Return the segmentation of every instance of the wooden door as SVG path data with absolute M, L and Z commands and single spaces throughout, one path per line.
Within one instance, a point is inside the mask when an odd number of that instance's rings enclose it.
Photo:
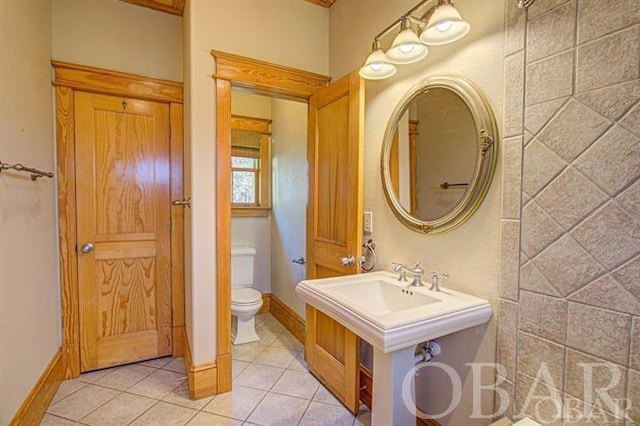
M 81 372 L 172 354 L 170 226 L 170 146 L 169 105 L 161 103 L 89 93 L 75 92 L 76 152 L 76 183 L 80 341 Z
M 308 144 L 309 168 L 309 196 L 307 218 L 307 278 L 319 278 L 360 273 L 360 267 L 357 261 L 350 265 L 342 265 L 341 259 L 351 257 L 359 259 L 361 252 L 362 218 L 363 132 L 364 85 L 357 73 L 352 73 L 312 96 L 309 101 Z M 358 339 L 356 335 L 328 316 L 308 305 L 306 309 L 306 325 L 305 356 L 310 371 L 352 412 L 358 412 Z

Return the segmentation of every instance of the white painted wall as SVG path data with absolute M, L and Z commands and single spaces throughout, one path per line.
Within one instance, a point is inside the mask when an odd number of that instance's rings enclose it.
M 210 53 L 212 49 L 219 50 L 324 74 L 328 73 L 329 43 L 329 12 L 325 9 L 300 0 L 244 1 L 227 0 L 217 1 L 192 0 L 185 12 L 185 31 L 190 40 L 188 47 L 190 59 L 185 65 L 185 78 L 188 82 L 189 105 L 186 111 L 191 145 L 190 154 L 191 195 L 194 199 L 190 218 L 193 231 L 190 240 L 191 260 L 191 281 L 186 283 L 191 300 L 186 313 L 194 321 L 188 330 L 194 364 L 212 361 L 216 356 L 215 336 L 216 332 L 216 295 L 215 286 L 216 268 L 214 260 L 216 253 L 215 212 L 215 154 L 216 129 L 215 122 L 215 81 L 210 77 L 214 71 L 214 61 Z
M 494 179 L 492 186 L 482 206 L 466 224 L 447 234 L 436 236 L 423 236 L 408 229 L 397 220 L 388 206 L 382 189 L 379 160 L 386 124 L 392 112 L 404 93 L 426 76 L 440 74 L 458 74 L 468 77 L 477 84 L 487 97 L 494 110 L 498 123 L 502 122 L 504 76 L 502 62 L 504 51 L 503 32 L 504 0 L 458 0 L 456 6 L 473 28 L 466 38 L 448 46 L 432 46 L 429 57 L 418 63 L 399 67 L 398 72 L 392 79 L 366 82 L 365 139 L 365 209 L 374 213 L 374 232 L 372 236 L 377 243 L 378 269 L 389 269 L 392 261 L 410 264 L 419 259 L 426 270 L 447 271 L 451 273 L 450 287 L 487 298 L 497 310 L 498 292 L 499 258 L 500 179 Z M 415 1 L 378 0 L 373 8 L 368 0 L 340 0 L 333 5 L 330 12 L 330 68 L 332 77 L 337 78 L 360 67 L 369 53 L 372 40 L 377 33 L 415 5 Z M 443 347 L 443 353 L 437 360 L 447 363 L 463 375 L 463 398 L 458 410 L 454 414 L 439 420 L 443 425 L 481 425 L 491 423 L 487 420 L 468 419 L 471 403 L 471 378 L 464 362 L 495 362 L 495 326 L 493 320 L 486 328 L 482 327 L 439 339 Z M 446 378 L 424 372 L 418 380 L 418 406 L 433 413 L 441 411 L 448 405 L 448 391 L 451 387 Z M 482 400 L 485 412 L 490 412 L 493 403 L 491 394 Z M 383 45 L 387 47 L 393 36 L 383 39 Z M 499 157 L 496 177 L 501 175 Z M 493 378 L 487 373 L 487 383 Z
M 176 81 L 182 81 L 182 19 L 176 16 L 116 0 L 53 0 L 53 58 L 57 60 Z
M 55 191 L 55 180 L 44 178 L 32 183 L 28 174 L 2 171 L 0 178 L 0 424 L 8 424 L 54 356 L 60 345 L 59 285 L 58 281 Z M 44 170 L 55 171 L 54 156 L 52 89 L 50 83 L 51 33 L 51 5 L 49 0 L 36 1 L 0 1 L 0 114 L 0 160 L 11 163 L 18 162 Z
M 256 255 L 254 259 L 254 287 L 262 293 L 271 293 L 271 215 L 264 217 L 237 217 L 231 219 L 231 236 L 232 246 L 249 246 L 256 248 Z M 257 118 L 272 119 L 272 111 L 271 98 L 241 92 L 234 90 L 232 94 L 231 111 L 233 115 L 239 115 Z
M 306 267 L 290 261 L 299 256 L 306 257 L 306 209 L 308 194 L 307 128 L 307 104 L 285 100 L 273 99 L 272 147 L 273 203 L 271 226 L 272 273 L 271 286 L 273 294 L 304 318 L 304 303 L 296 295 L 294 291 L 295 285 L 306 277 Z

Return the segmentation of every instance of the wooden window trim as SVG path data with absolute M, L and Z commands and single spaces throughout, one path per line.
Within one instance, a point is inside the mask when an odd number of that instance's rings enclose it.
M 272 120 L 252 117 L 233 115 L 231 118 L 231 130 L 238 130 L 253 131 L 261 134 L 260 147 L 260 163 L 257 180 L 259 187 L 257 195 L 258 201 L 256 205 L 246 206 L 239 206 L 232 203 L 231 214 L 232 217 L 267 217 L 271 209 L 271 161 L 270 144 L 271 126 Z

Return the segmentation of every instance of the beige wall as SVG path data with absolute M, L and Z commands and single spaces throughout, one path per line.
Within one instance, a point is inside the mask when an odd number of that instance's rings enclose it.
M 53 58 L 57 60 L 176 81 L 182 81 L 182 19 L 176 16 L 116 0 L 53 0 Z
M 583 370 L 578 363 L 599 363 L 591 389 L 607 387 L 610 397 L 630 400 L 632 404 L 628 425 L 640 424 L 640 294 L 638 285 L 640 274 L 640 130 L 639 126 L 640 70 L 640 6 L 637 1 L 574 1 L 552 2 L 538 0 L 526 13 L 511 7 L 507 16 L 505 110 L 505 177 L 509 183 L 504 192 L 502 229 L 503 267 L 501 277 L 501 308 L 498 359 L 507 369 L 507 385 L 517 401 L 507 414 L 519 417 L 522 413 L 548 425 L 560 413 L 552 403 L 526 405 L 526 395 L 551 397 L 574 415 L 564 424 L 623 424 L 609 414 L 590 420 L 578 417 L 593 409 L 584 402 L 589 400 L 610 414 L 615 408 L 583 388 Z M 532 389 L 533 380 L 544 362 L 550 374 L 537 389 Z M 621 378 L 615 386 L 615 371 Z
M 3 171 L 0 176 L 0 424 L 7 425 L 31 390 L 60 346 L 59 289 L 57 267 L 57 245 L 55 211 L 55 180 L 46 178 L 31 182 L 28 174 Z M 51 36 L 51 9 L 49 0 L 36 1 L 0 1 L 0 82 L 0 161 L 12 163 L 20 163 L 48 171 L 55 171 L 54 156 L 52 96 L 50 80 Z
M 273 205 L 271 227 L 272 277 L 271 281 L 272 293 L 304 318 L 304 304 L 296 295 L 294 291 L 295 285 L 305 278 L 306 270 L 304 266 L 292 263 L 291 260 L 300 256 L 306 257 L 306 210 L 308 191 L 307 134 L 307 104 L 285 100 L 273 99 L 272 149 L 273 167 Z
M 501 119 L 503 93 L 503 0 L 459 0 L 455 5 L 473 28 L 467 37 L 451 45 L 431 47 L 430 56 L 416 64 L 400 66 L 397 74 L 389 80 L 367 82 L 365 120 L 365 210 L 373 211 L 374 223 L 373 239 L 377 242 L 377 269 L 389 269 L 392 261 L 409 264 L 418 259 L 427 270 L 447 271 L 452 274 L 447 286 L 487 298 L 497 309 L 500 260 L 499 245 L 501 184 L 500 179 L 502 158 L 498 160 L 497 176 L 482 206 L 466 224 L 447 234 L 436 236 L 423 236 L 408 229 L 398 222 L 388 206 L 382 190 L 379 161 L 382 140 L 387 122 L 395 106 L 405 92 L 426 76 L 440 74 L 460 74 L 472 80 L 486 95 L 499 123 Z M 414 5 L 413 1 L 378 1 L 374 8 L 365 0 L 340 0 L 331 9 L 331 75 L 336 78 L 361 66 L 369 53 L 373 36 Z M 495 325 L 493 321 L 486 326 L 440 339 L 444 352 L 436 360 L 450 364 L 464 376 L 464 394 L 461 406 L 454 414 L 439 421 L 446 425 L 487 424 L 488 420 L 468 420 L 471 401 L 471 379 L 463 362 L 493 362 L 495 358 Z M 433 412 L 443 411 L 447 404 L 442 389 L 450 388 L 449 383 L 422 373 L 418 380 L 418 407 Z M 488 395 L 483 401 L 486 413 L 491 411 L 493 400 Z M 391 42 L 390 38 L 383 41 L 385 48 Z
M 271 293 L 271 216 L 265 217 L 237 217 L 231 219 L 231 240 L 232 246 L 249 246 L 256 248 L 256 255 L 254 259 L 254 287 L 262 293 Z M 272 119 L 272 101 L 270 97 L 253 95 L 237 91 L 232 91 L 231 114 L 268 119 Z
M 300 0 L 248 1 L 211 1 L 195 0 L 190 2 L 185 13 L 185 36 L 191 39 L 186 54 L 190 59 L 185 65 L 185 80 L 189 82 L 187 88 L 189 105 L 186 110 L 186 119 L 190 141 L 190 195 L 194 198 L 189 219 L 193 231 L 187 240 L 191 254 L 190 276 L 186 284 L 191 301 L 187 304 L 187 314 L 192 322 L 188 329 L 194 364 L 215 360 L 216 353 L 215 341 L 216 323 L 215 258 L 216 254 L 215 209 L 215 81 L 210 77 L 214 70 L 214 62 L 209 50 L 215 49 L 324 74 L 328 72 L 329 47 L 328 24 L 329 12 L 325 9 Z

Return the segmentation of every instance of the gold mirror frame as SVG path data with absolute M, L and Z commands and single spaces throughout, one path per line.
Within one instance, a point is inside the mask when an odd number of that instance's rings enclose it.
M 382 182 L 386 198 L 395 216 L 407 227 L 418 232 L 431 235 L 447 232 L 459 226 L 469 219 L 479 207 L 484 199 L 490 187 L 496 166 L 496 154 L 498 146 L 498 132 L 495 118 L 488 101 L 479 89 L 470 81 L 463 77 L 451 75 L 427 77 L 411 89 L 399 102 L 394 110 L 385 132 L 382 149 L 381 162 Z M 474 173 L 464 196 L 452 210 L 440 218 L 429 221 L 423 221 L 411 215 L 400 203 L 393 189 L 389 166 L 390 162 L 391 148 L 399 120 L 407 110 L 412 101 L 422 94 L 433 88 L 443 88 L 454 92 L 462 99 L 471 113 L 476 127 L 477 143 L 478 148 Z

